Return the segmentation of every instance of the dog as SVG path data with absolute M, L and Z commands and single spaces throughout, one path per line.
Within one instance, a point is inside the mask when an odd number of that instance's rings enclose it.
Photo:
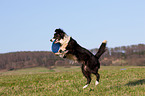
M 54 43 L 60 43 L 61 45 L 59 51 L 56 53 L 54 54 L 60 56 L 60 57 L 69 59 L 74 61 L 77 62 L 81 63 L 82 65 L 81 67 L 83 75 L 87 78 L 87 82 L 85 86 L 82 88 L 87 88 L 91 81 L 91 74 L 97 75 L 96 76 L 96 80 L 95 85 L 98 85 L 99 83 L 100 76 L 98 72 L 99 68 L 100 68 L 100 64 L 99 59 L 104 52 L 106 51 L 106 46 L 107 42 L 105 39 L 102 43 L 97 53 L 94 55 L 88 50 L 80 46 L 72 37 L 67 35 L 63 30 L 59 28 L 60 29 L 56 29 L 55 32 L 53 39 L 49 40 L 52 42 L 54 41 Z

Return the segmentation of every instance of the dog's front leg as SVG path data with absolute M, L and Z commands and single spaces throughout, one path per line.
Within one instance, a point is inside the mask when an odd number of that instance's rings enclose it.
M 66 58 L 66 53 L 68 53 L 68 50 L 64 50 L 66 51 L 63 51 L 63 58 Z
M 62 51 L 61 49 L 58 51 L 59 52 L 55 54 L 60 56 L 58 57 L 64 58 L 66 54 L 68 51 L 69 50 Z

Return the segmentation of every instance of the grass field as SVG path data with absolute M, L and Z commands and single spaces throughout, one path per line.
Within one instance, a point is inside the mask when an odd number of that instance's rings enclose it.
M 96 79 L 94 75 L 92 75 L 92 81 L 90 85 L 85 89 L 83 89 L 83 85 L 84 86 L 86 82 L 86 78 L 83 77 L 80 67 L 74 67 L 68 68 L 58 67 L 52 70 L 48 70 L 47 68 L 39 68 L 41 67 L 24 69 L 19 70 L 3 72 L 0 72 L 0 96 L 51 96 L 145 96 L 145 67 L 127 66 L 101 66 L 99 72 L 101 76 L 100 78 L 100 82 L 96 87 L 95 85 L 95 81 Z

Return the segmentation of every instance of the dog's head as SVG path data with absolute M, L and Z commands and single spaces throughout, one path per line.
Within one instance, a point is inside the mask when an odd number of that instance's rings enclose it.
M 55 40 L 54 44 L 55 43 L 57 43 L 62 39 L 63 39 L 66 33 L 61 29 L 59 28 L 60 29 L 56 29 L 54 35 L 54 37 L 49 41 L 53 42 Z

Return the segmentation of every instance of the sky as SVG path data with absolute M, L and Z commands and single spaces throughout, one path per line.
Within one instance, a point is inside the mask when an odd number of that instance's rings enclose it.
M 98 48 L 103 40 L 107 40 L 108 42 L 107 47 L 111 48 L 136 44 L 145 44 L 145 0 L 0 0 L 0 53 L 4 53 L 22 51 L 51 51 L 51 44 L 50 40 L 53 36 L 55 28 L 62 28 L 67 34 L 73 38 L 82 46 L 88 49 Z

